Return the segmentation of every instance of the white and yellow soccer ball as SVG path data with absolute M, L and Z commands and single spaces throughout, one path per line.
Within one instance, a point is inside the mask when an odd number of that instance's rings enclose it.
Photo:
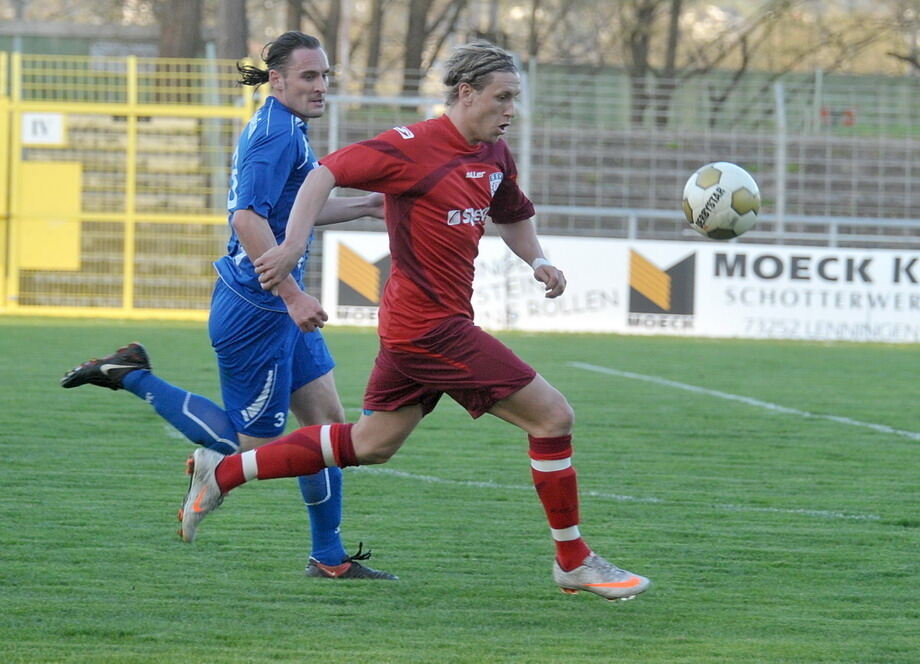
M 757 218 L 761 205 L 759 188 L 752 176 L 738 165 L 728 162 L 714 162 L 702 166 L 691 175 L 684 188 L 683 195 L 683 208 L 687 221 L 692 228 L 706 237 L 719 240 L 730 239 L 741 235 L 752 228 Z

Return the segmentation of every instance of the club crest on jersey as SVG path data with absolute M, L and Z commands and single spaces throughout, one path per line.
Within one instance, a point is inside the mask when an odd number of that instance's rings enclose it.
M 489 175 L 490 193 L 493 197 L 503 180 L 503 172 L 496 172 Z

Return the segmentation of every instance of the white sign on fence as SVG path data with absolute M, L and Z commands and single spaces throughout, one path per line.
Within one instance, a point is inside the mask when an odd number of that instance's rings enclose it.
M 482 238 L 474 283 L 474 305 L 477 323 L 487 328 L 538 331 L 572 331 L 722 337 L 865 341 L 920 343 L 920 252 L 912 251 L 792 247 L 711 242 L 703 243 L 664 242 L 546 236 L 540 238 L 548 257 L 565 272 L 569 286 L 562 298 L 544 299 L 541 285 L 532 280 L 532 271 L 495 237 Z M 324 233 L 323 302 L 333 324 L 376 325 L 376 308 L 389 268 L 388 242 L 385 233 L 328 232 Z
M 66 136 L 64 116 L 59 113 L 24 112 L 21 117 L 21 139 L 23 145 L 62 146 L 66 144 Z

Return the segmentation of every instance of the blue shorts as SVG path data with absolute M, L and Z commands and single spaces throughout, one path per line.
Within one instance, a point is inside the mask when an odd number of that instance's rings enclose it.
M 273 437 L 284 433 L 292 392 L 326 374 L 334 368 L 334 361 L 319 330 L 308 333 L 301 331 L 287 314 L 260 308 L 243 299 L 218 278 L 213 292 L 209 321 L 209 332 L 212 345 L 217 355 L 224 408 L 239 433 L 256 437 Z

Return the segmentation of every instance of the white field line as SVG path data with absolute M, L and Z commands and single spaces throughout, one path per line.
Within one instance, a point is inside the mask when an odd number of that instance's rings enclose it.
M 892 434 L 920 441 L 920 432 L 898 429 L 885 425 L 869 422 L 865 422 L 842 416 L 813 413 L 783 406 L 743 396 L 718 391 L 670 380 L 655 376 L 646 375 L 578 362 L 568 362 L 569 366 L 599 373 L 634 379 L 683 390 L 738 402 L 784 414 L 797 416 L 805 418 L 824 419 L 847 425 L 867 428 L 881 433 Z
M 388 475 L 404 479 L 435 484 L 485 489 L 535 492 L 533 486 L 501 484 L 493 482 L 456 480 L 428 475 L 422 475 L 376 466 L 360 466 L 353 469 L 359 472 L 381 475 Z M 837 519 L 871 521 L 879 521 L 880 516 L 872 514 L 857 514 L 824 510 L 770 508 L 725 504 L 703 504 L 699 506 L 713 509 L 740 512 L 755 512 L 800 515 L 830 519 Z M 668 501 L 653 497 L 638 497 L 595 491 L 581 490 L 580 496 L 626 502 L 649 503 L 666 505 L 670 504 L 685 506 L 691 503 Z

